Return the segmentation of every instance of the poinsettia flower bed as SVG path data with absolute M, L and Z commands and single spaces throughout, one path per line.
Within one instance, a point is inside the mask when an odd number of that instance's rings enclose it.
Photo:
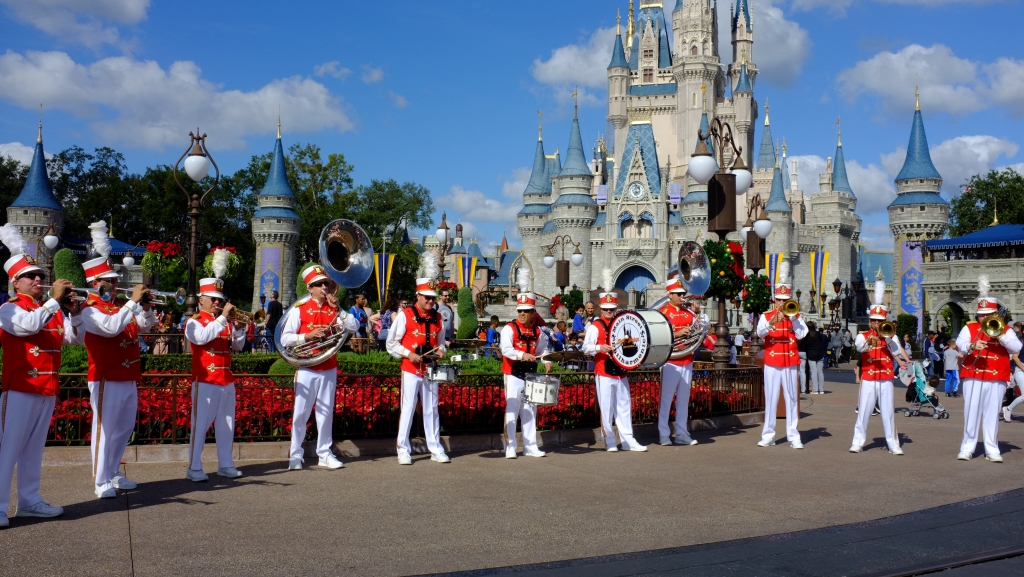
M 397 434 L 401 399 L 400 375 L 340 375 L 338 382 L 334 420 L 334 439 L 391 437 Z M 132 444 L 180 444 L 189 442 L 193 392 L 190 374 L 145 374 L 143 384 L 139 387 L 137 425 Z M 290 438 L 294 397 L 292 377 L 261 375 L 238 375 L 235 382 L 236 394 L 235 433 L 236 441 L 278 441 Z M 505 399 L 502 374 L 463 374 L 457 382 L 439 385 L 438 403 L 442 435 L 501 433 L 504 421 Z M 691 419 L 763 410 L 762 374 L 756 369 L 732 369 L 720 372 L 695 370 L 689 410 Z M 600 422 L 592 373 L 563 373 L 558 405 L 539 407 L 537 425 L 541 430 L 598 427 Z M 48 444 L 81 445 L 90 442 L 92 414 L 84 375 L 64 375 L 51 423 Z M 657 419 L 660 401 L 660 374 L 656 371 L 633 371 L 630 385 L 634 423 L 652 423 Z M 312 414 L 307 425 L 307 439 L 313 440 L 317 432 Z M 413 435 L 423 435 L 419 411 L 413 422 Z M 205 436 L 212 441 L 212 429 Z

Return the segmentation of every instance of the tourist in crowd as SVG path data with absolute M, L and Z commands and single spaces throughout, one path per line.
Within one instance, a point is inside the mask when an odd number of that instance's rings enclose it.
M 830 336 L 830 343 L 829 347 L 832 354 L 832 366 L 838 366 L 841 352 L 844 340 L 842 334 L 839 330 L 834 330 Z
M 389 331 L 399 310 L 399 302 L 397 298 L 393 297 L 389 297 L 385 302 L 381 311 L 375 315 L 378 319 L 379 327 L 377 331 L 378 347 L 379 350 L 384 350 L 387 337 Z
M 735 336 L 733 342 L 733 344 L 736 349 L 736 355 L 743 355 L 743 347 L 747 340 L 742 330 L 739 330 Z
M 841 353 L 840 362 L 849 362 L 853 353 L 855 343 L 855 339 L 850 330 L 847 329 L 843 331 L 843 347 Z
M 573 321 L 572 330 L 574 332 L 581 332 L 585 330 L 585 326 L 586 314 L 584 305 L 580 304 L 576 309 L 576 313 Z
M 943 354 L 943 363 L 946 377 L 945 386 L 945 392 L 947 397 L 959 397 L 959 365 L 963 355 L 959 350 L 954 339 L 947 340 L 947 346 Z
M 1015 353 L 1010 356 L 1011 363 L 1012 377 L 1008 391 L 1007 397 L 1012 396 L 1014 397 L 1007 405 L 1002 408 L 1003 417 L 1005 422 L 1012 422 L 1012 410 L 1024 402 L 1024 368 L 1024 363 L 1019 359 L 1020 353 Z
M 272 353 L 275 352 L 274 343 L 274 337 L 277 326 L 283 316 L 283 307 L 279 300 L 279 292 L 275 290 L 270 293 L 266 306 L 266 326 L 267 344 L 268 352 Z
M 929 330 L 922 344 L 922 354 L 923 358 L 929 360 L 928 366 L 926 367 L 926 371 L 929 376 L 936 374 L 937 368 L 937 364 L 940 359 L 940 357 L 935 344 L 936 335 L 935 331 Z
M 824 335 L 819 331 L 815 322 L 809 320 L 808 324 L 808 335 L 800 342 L 805 344 L 806 359 L 810 380 L 810 394 L 824 394 L 824 383 L 823 368 L 827 343 Z
M 486 351 L 485 355 L 492 358 L 501 358 L 497 348 L 499 344 L 500 336 L 500 332 L 499 327 L 500 321 L 498 316 L 492 315 L 490 319 L 490 326 L 487 331 L 486 338 Z
M 440 313 L 443 323 L 443 336 L 446 346 L 449 347 L 454 337 L 455 312 L 450 304 L 450 291 L 446 289 L 439 290 L 439 298 L 436 305 L 436 309 Z
M 566 333 L 567 325 L 564 320 L 557 320 L 553 334 L 554 339 L 551 343 L 553 351 L 564 351 L 566 344 Z
M 803 394 L 807 394 L 811 391 L 808 386 L 807 365 L 807 360 L 806 345 L 807 337 L 798 341 L 797 346 L 798 356 L 800 360 L 800 363 L 798 371 L 798 391 Z
M 366 296 L 362 293 L 356 293 L 354 305 L 350 307 L 349 314 L 353 316 L 358 322 L 359 326 L 358 330 L 354 336 L 361 338 L 368 338 L 368 321 L 369 317 L 365 309 L 366 303 Z

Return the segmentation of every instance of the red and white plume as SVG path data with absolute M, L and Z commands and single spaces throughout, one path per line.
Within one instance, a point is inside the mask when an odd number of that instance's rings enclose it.
M 108 259 L 111 249 L 107 224 L 105 221 L 97 221 L 89 225 L 90 233 L 94 252 L 105 259 Z
M 0 240 L 9 250 L 12 256 L 25 253 L 25 242 L 22 236 L 16 227 L 10 223 L 5 223 L 0 229 Z
M 212 259 L 211 268 L 215 278 L 223 279 L 226 273 L 231 252 L 225 249 L 215 249 Z
M 529 268 L 525 266 L 521 266 L 518 270 L 517 277 L 517 282 L 520 292 L 526 293 L 527 292 L 531 292 L 532 278 L 532 274 Z

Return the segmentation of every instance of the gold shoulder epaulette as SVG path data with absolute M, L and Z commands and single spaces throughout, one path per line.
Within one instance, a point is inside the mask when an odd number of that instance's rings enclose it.
M 970 325 L 971 324 L 977 324 L 979 323 L 975 320 L 970 320 L 972 321 L 968 321 L 966 324 Z
M 201 318 L 201 314 L 199 313 L 197 313 L 193 315 L 192 319 L 197 320 L 198 320 Z

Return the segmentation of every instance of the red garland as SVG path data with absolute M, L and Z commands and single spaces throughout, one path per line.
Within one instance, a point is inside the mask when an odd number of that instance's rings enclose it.
M 237 251 L 235 247 L 225 246 L 215 246 L 210 249 L 209 254 L 211 254 L 217 250 L 219 249 L 223 249 L 228 251 L 233 254 L 237 254 Z

